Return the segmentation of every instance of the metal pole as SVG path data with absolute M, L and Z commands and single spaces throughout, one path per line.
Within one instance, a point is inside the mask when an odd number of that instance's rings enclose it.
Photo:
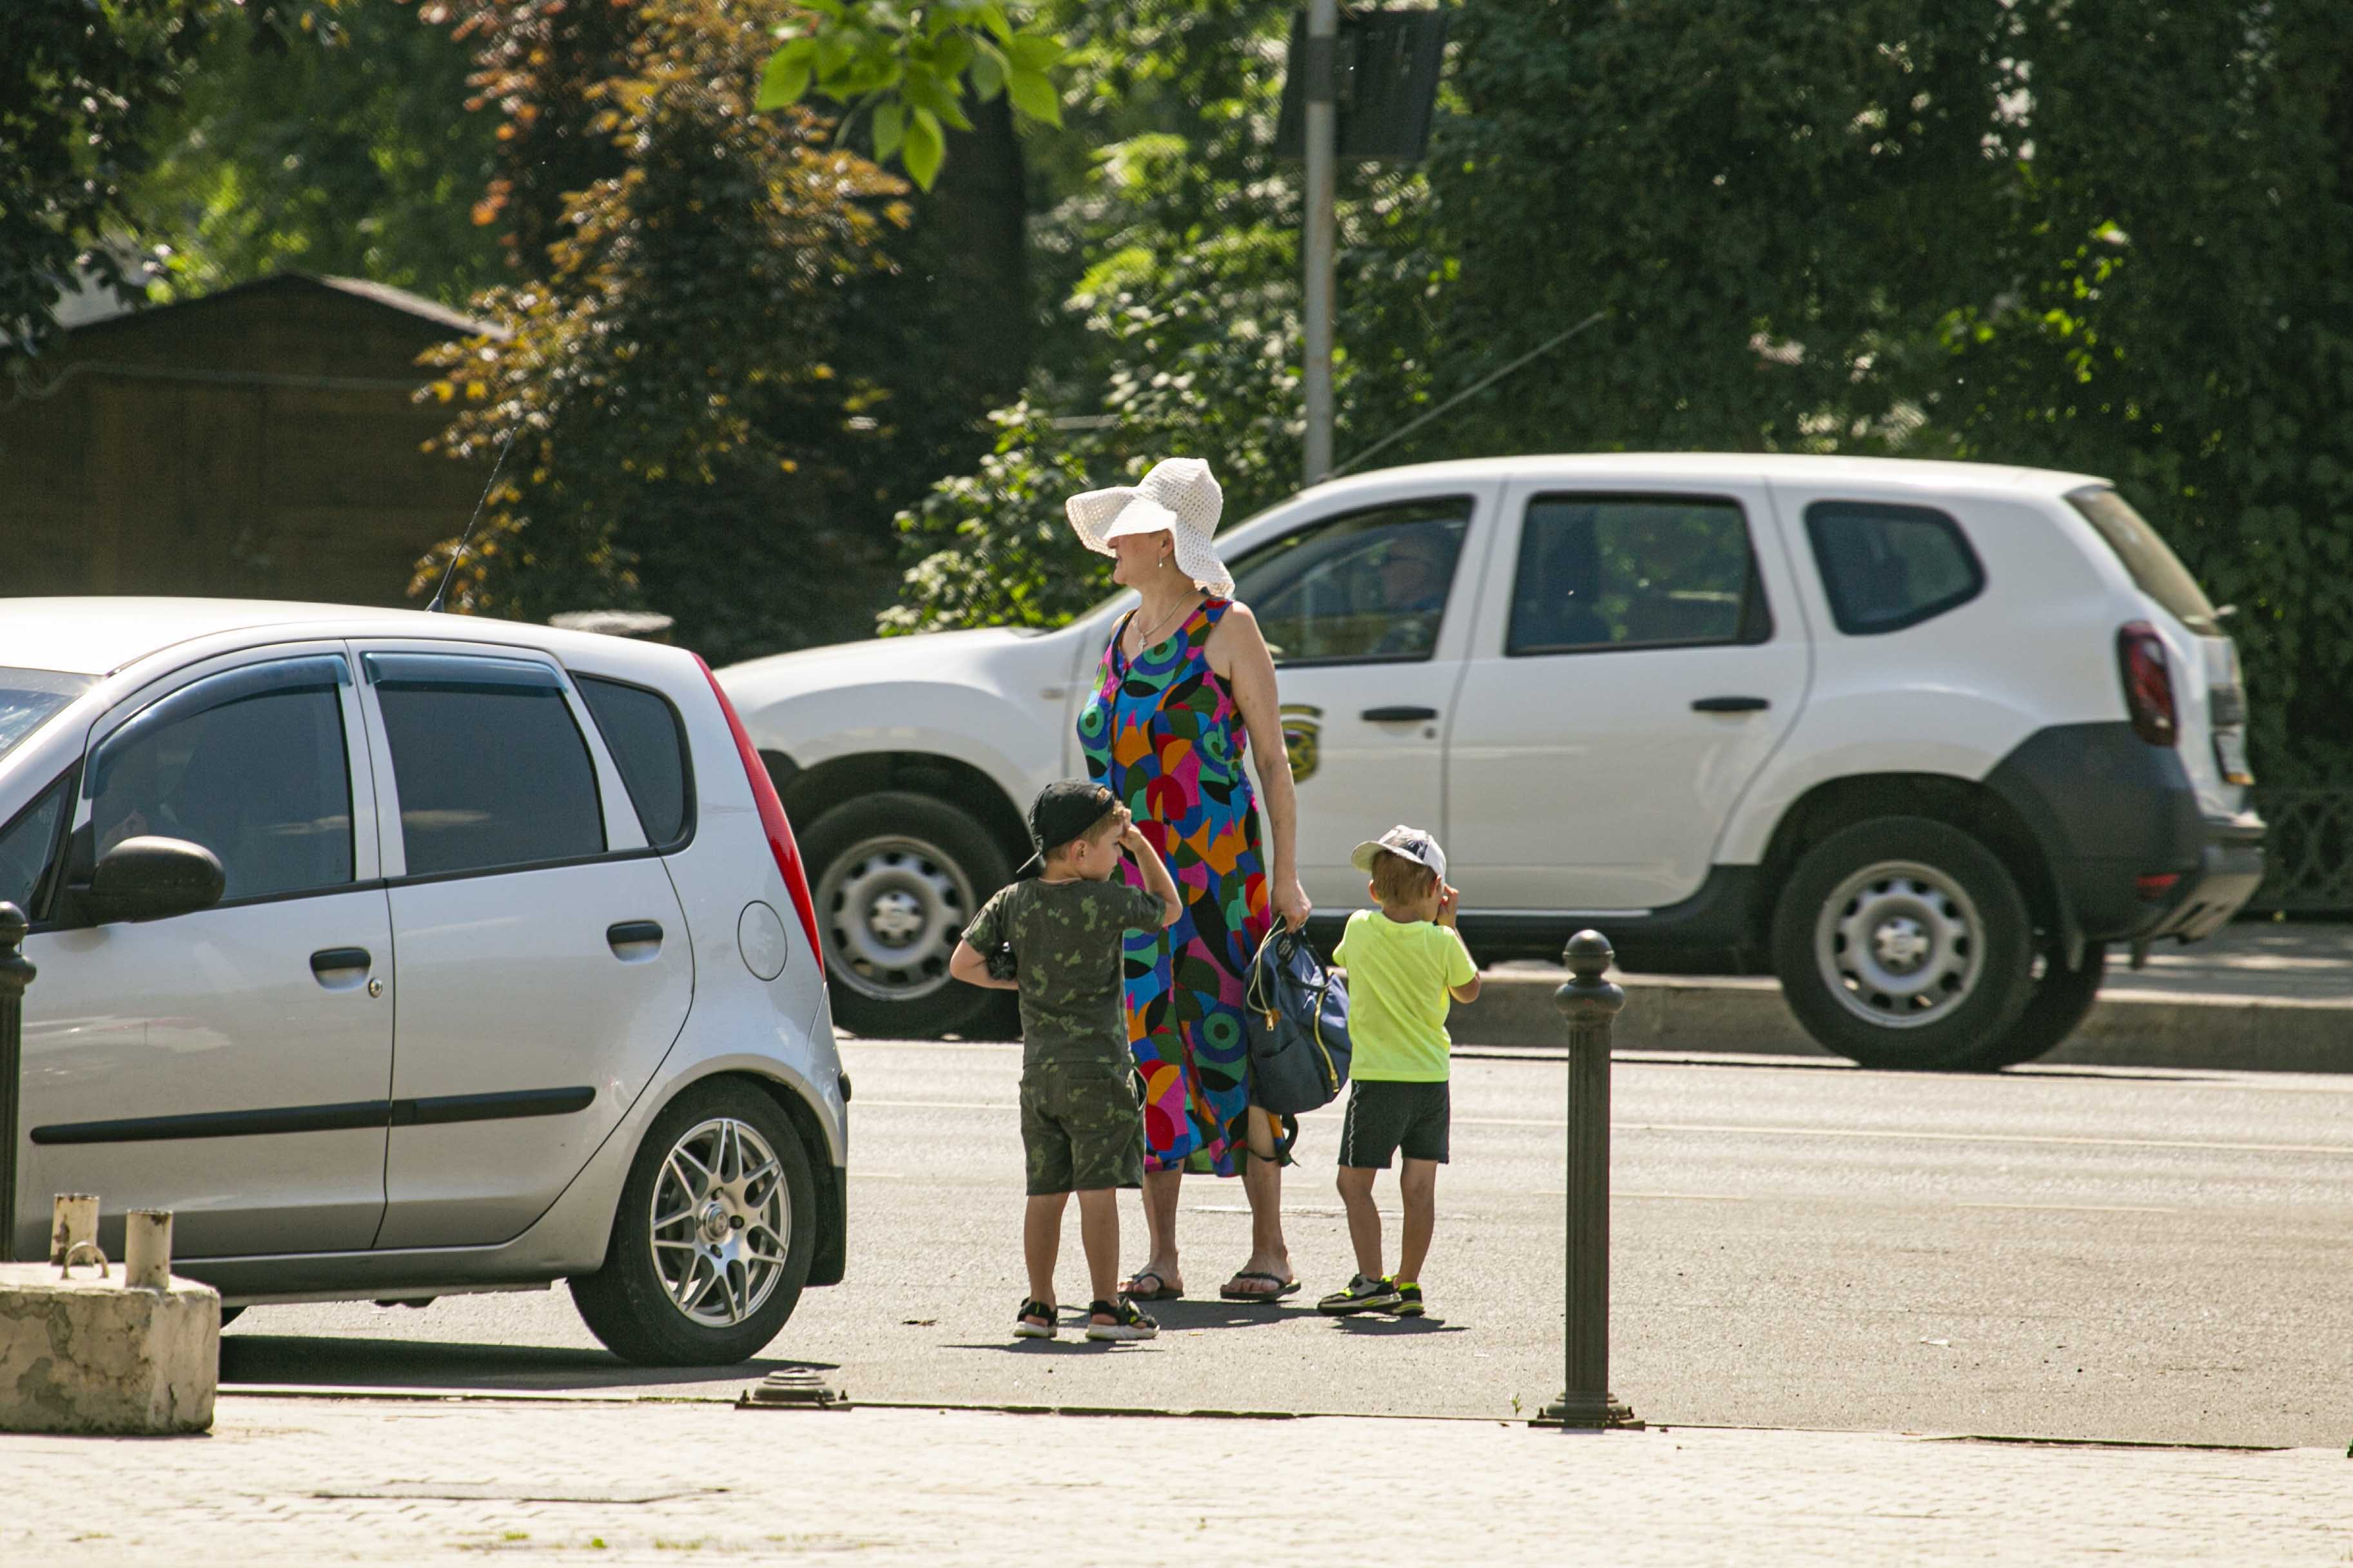
M 1303 482 L 1312 486 L 1328 475 L 1333 464 L 1333 360 L 1334 353 L 1337 0 L 1309 0 L 1304 57 L 1303 125 L 1305 162 L 1303 257 L 1304 423 Z
M 1559 1401 L 1546 1406 L 1535 1425 L 1574 1428 L 1640 1427 L 1644 1424 L 1609 1391 L 1608 1268 L 1609 1239 L 1610 1055 L 1613 1020 L 1626 1001 L 1622 989 L 1602 978 L 1615 955 L 1609 942 L 1588 929 L 1571 938 L 1563 955 L 1572 978 L 1556 991 L 1556 1002 L 1567 1023 L 1568 1037 L 1566 1258 L 1565 1386 Z
M 17 1223 L 18 1151 L 22 1072 L 22 1000 L 25 990 L 37 974 L 36 966 L 22 956 L 21 946 L 28 927 L 25 915 L 14 903 L 0 902 L 0 1263 L 16 1261 L 15 1238 Z

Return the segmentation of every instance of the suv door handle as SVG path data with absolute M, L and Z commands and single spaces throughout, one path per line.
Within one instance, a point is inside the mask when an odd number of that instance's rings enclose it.
M 330 990 L 353 990 L 364 983 L 373 961 L 369 951 L 359 946 L 317 950 L 310 957 L 310 965 L 319 984 Z
M 1751 696 L 1720 696 L 1694 700 L 1691 705 L 1693 711 L 1712 713 L 1735 713 L 1765 710 L 1770 707 L 1769 699 Z
M 658 950 L 663 937 L 663 929 L 659 922 L 649 919 L 614 923 L 607 928 L 607 940 L 617 957 L 627 960 L 651 956 L 651 950 Z
M 1433 708 L 1419 706 L 1386 706 L 1364 710 L 1360 715 L 1364 721 L 1380 723 L 1423 721 L 1434 720 L 1439 717 L 1439 711 Z

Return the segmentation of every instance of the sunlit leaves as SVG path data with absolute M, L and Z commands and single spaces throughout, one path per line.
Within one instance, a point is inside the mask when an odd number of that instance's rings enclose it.
M 892 0 L 824 0 L 801 7 L 807 15 L 807 30 L 793 29 L 766 61 L 754 103 L 761 111 L 781 110 L 812 94 L 843 107 L 844 128 L 868 121 L 876 158 L 887 163 L 895 155 L 912 178 L 927 191 L 934 184 L 946 156 L 945 131 L 973 129 L 965 109 L 965 93 L 984 103 L 1005 92 L 1021 116 L 1050 125 L 1061 123 L 1060 92 L 1053 72 L 1066 53 L 1060 41 L 1048 31 L 1018 27 L 1005 5 L 987 0 L 935 0 L 916 5 Z

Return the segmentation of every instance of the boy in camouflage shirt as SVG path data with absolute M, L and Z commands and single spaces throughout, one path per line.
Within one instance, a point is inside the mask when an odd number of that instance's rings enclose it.
M 1107 788 L 1079 780 L 1047 785 L 1030 809 L 1029 825 L 1042 867 L 1039 879 L 1014 882 L 993 895 L 965 932 L 949 967 L 954 978 L 984 987 L 1018 990 L 1025 1046 L 1019 1102 L 1029 1195 L 1023 1231 L 1029 1294 L 1018 1310 L 1016 1336 L 1051 1339 L 1059 1330 L 1054 1276 L 1068 1196 L 1078 1192 L 1082 1240 L 1094 1294 L 1085 1336 L 1095 1341 L 1155 1338 L 1158 1325 L 1118 1292 L 1118 1188 L 1141 1186 L 1144 1140 L 1122 993 L 1122 952 L 1126 930 L 1161 931 L 1182 912 L 1177 890 L 1166 867 Z M 1118 879 L 1123 847 L 1135 858 L 1149 891 Z

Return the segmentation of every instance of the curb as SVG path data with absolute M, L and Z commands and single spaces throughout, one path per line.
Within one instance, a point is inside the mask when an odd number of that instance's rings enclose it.
M 2077 1033 L 2039 1060 L 2042 1064 L 2320 1073 L 2353 1070 L 2353 1003 L 2119 990 L 2104 993 Z M 1785 1055 L 1839 1059 L 1808 1037 L 1782 1000 L 1778 983 L 1768 978 L 1694 979 L 1611 974 L 1628 994 L 1611 1039 L 1620 1050 Z M 1564 973 L 1487 971 L 1478 1001 L 1454 1008 L 1452 1033 L 1464 1047 L 1560 1047 L 1567 1037 L 1553 997 Z

